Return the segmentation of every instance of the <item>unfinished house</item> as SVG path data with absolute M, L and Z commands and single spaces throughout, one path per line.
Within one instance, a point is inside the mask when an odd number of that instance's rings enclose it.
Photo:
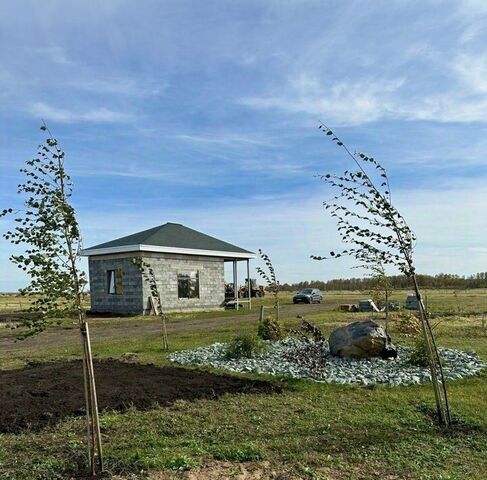
M 247 281 L 249 277 L 249 260 L 255 257 L 254 253 L 179 224 L 173 223 L 172 222 L 85 249 L 82 254 L 88 257 L 91 300 L 91 311 L 98 313 L 127 314 L 147 314 L 152 310 L 151 293 L 150 288 L 140 269 L 134 262 L 134 257 L 139 257 L 153 269 L 164 311 L 203 310 L 210 310 L 222 308 L 225 302 L 225 283 L 224 268 L 225 262 L 231 262 L 233 266 L 233 284 L 238 286 L 237 269 L 237 262 L 244 261 L 247 267 Z M 237 307 L 240 302 L 235 298 Z

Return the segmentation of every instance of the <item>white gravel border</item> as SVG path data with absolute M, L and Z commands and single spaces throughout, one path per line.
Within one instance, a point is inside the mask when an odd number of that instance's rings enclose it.
M 285 354 L 304 345 L 301 340 L 294 338 L 288 338 L 277 342 L 267 342 L 269 350 L 253 358 L 246 358 L 229 360 L 224 357 L 227 345 L 223 343 L 215 343 L 211 345 L 190 350 L 184 350 L 172 353 L 167 357 L 173 362 L 182 365 L 193 365 L 208 366 L 233 372 L 249 372 L 259 374 L 279 375 L 321 382 L 344 384 L 365 385 L 379 384 L 395 386 L 419 384 L 431 382 L 431 378 L 428 368 L 412 366 L 407 362 L 411 351 L 410 347 L 398 347 L 398 358 L 385 360 L 380 358 L 374 358 L 365 360 L 343 359 L 326 354 L 326 366 L 313 372 L 285 358 Z M 444 374 L 448 381 L 476 375 L 486 366 L 475 352 L 441 348 L 440 353 L 444 361 Z

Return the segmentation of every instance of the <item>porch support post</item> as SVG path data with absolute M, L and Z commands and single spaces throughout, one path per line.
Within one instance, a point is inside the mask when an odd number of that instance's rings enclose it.
M 249 309 L 253 308 L 252 307 L 251 302 L 251 298 L 252 294 L 251 289 L 250 269 L 250 259 L 247 259 L 247 285 L 248 297 L 248 301 Z
M 237 261 L 235 258 L 233 261 L 233 277 L 234 293 L 235 307 L 237 311 L 239 307 L 238 302 L 238 287 L 237 268 Z

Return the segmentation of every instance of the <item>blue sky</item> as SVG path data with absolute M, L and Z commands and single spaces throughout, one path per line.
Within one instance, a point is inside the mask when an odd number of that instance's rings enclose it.
M 38 127 L 43 118 L 63 144 L 75 185 L 75 200 L 87 246 L 169 221 L 181 223 L 255 251 L 262 247 L 273 259 L 281 281 L 355 276 L 351 261 L 314 262 L 308 256 L 339 248 L 339 237 L 321 204 L 330 194 L 313 174 L 339 171 L 350 167 L 348 160 L 317 132 L 319 119 L 336 129 L 351 148 L 374 154 L 389 170 L 397 203 L 420 238 L 415 252 L 419 271 L 429 273 L 447 272 L 466 274 L 487 270 L 487 160 L 487 2 L 481 0 L 267 1 L 113 1 L 1 1 L 0 8 L 0 207 L 15 205 L 19 167 L 34 154 L 41 137 Z M 28 281 L 8 260 L 12 246 L 0 239 L 0 291 L 18 289 Z M 7 220 L 0 220 L 2 232 L 10 226 Z

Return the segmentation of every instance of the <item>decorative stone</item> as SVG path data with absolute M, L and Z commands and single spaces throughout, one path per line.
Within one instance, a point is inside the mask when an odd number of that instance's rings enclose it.
M 408 361 L 413 349 L 403 346 L 397 346 L 398 357 L 394 359 L 373 358 L 367 359 L 359 359 L 343 358 L 331 355 L 327 343 L 324 350 L 326 361 L 320 368 L 310 371 L 307 366 L 298 364 L 290 360 L 289 353 L 301 349 L 306 350 L 308 343 L 296 338 L 287 338 L 280 341 L 268 342 L 268 349 L 254 358 L 246 358 L 231 360 L 226 358 L 226 344 L 218 343 L 190 350 L 184 350 L 171 353 L 168 357 L 170 361 L 183 365 L 205 366 L 227 370 L 231 372 L 251 372 L 261 374 L 280 375 L 320 382 L 357 385 L 369 385 L 378 384 L 394 386 L 419 384 L 431 382 L 431 376 L 427 367 L 412 366 Z M 486 366 L 475 352 L 467 352 L 451 349 L 440 348 L 440 354 L 444 361 L 443 370 L 448 381 L 478 374 Z
M 397 357 L 397 351 L 382 327 L 372 320 L 365 320 L 352 323 L 343 327 L 339 327 L 332 332 L 329 338 L 330 353 L 336 356 L 348 358 L 369 358 L 373 357 L 392 358 Z

